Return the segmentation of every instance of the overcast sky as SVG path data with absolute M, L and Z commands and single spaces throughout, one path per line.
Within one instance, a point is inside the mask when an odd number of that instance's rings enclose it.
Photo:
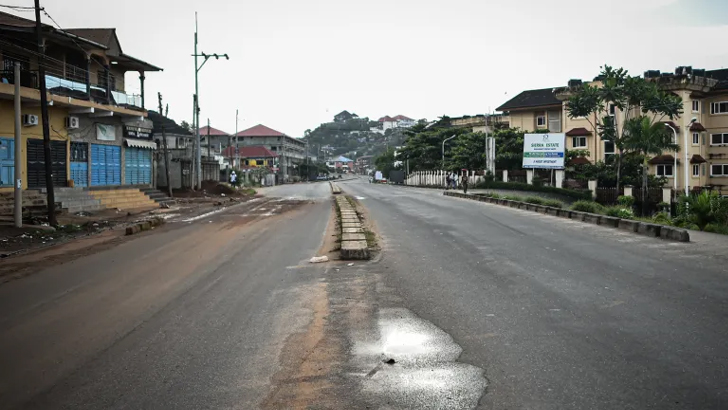
M 164 68 L 163 72 L 146 75 L 147 109 L 156 108 L 156 92 L 162 92 L 173 119 L 191 121 L 194 86 L 193 41 L 195 10 L 199 20 L 199 51 L 230 54 L 230 60 L 210 60 L 200 72 L 201 122 L 231 133 L 235 131 L 235 109 L 240 109 L 239 130 L 261 123 L 297 138 L 344 109 L 369 118 L 401 114 L 417 119 L 479 114 L 492 110 L 523 90 L 563 85 L 571 78 L 593 79 L 602 63 L 624 67 L 637 75 L 648 69 L 673 70 L 678 64 L 709 69 L 728 67 L 728 0 L 551 0 L 547 1 L 437 0 L 244 0 L 240 1 L 134 0 L 112 3 L 96 0 L 41 0 L 42 4 L 63 28 L 92 27 L 116 27 L 124 52 Z M 127 91 L 139 92 L 138 75 L 127 74 Z M 3 0 L 5 4 L 32 5 L 32 0 Z

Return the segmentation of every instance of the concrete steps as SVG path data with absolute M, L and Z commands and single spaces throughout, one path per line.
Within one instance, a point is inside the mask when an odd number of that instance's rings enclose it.
M 176 201 L 163 192 L 157 189 L 153 188 L 147 188 L 141 190 L 142 192 L 157 203 L 161 205 L 165 204 L 166 205 L 172 205 L 176 203 Z
M 150 208 L 159 207 L 159 204 L 150 198 L 137 188 L 120 188 L 118 189 L 96 190 L 88 191 L 93 198 L 100 201 L 100 204 L 105 208 L 117 208 L 125 210 L 141 208 Z
M 78 187 L 63 187 L 54 189 L 54 194 L 56 202 L 60 202 L 62 211 L 73 214 L 83 211 L 90 212 L 106 209 L 97 198 L 96 200 L 88 191 Z M 45 192 L 44 188 L 41 192 Z
M 35 190 L 23 190 L 22 205 L 23 209 L 33 209 L 40 210 L 45 209 L 47 204 L 45 195 Z M 14 192 L 2 192 L 0 195 L 0 215 L 13 215 L 14 209 Z

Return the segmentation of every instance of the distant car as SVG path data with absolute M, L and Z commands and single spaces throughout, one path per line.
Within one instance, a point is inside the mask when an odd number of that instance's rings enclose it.
M 316 179 L 317 180 L 321 181 L 322 180 L 326 180 L 329 178 L 326 176 L 317 176 Z

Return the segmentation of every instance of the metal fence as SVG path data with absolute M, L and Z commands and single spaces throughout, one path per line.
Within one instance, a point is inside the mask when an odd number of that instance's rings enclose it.
M 598 187 L 595 193 L 597 202 L 604 205 L 612 205 L 616 204 L 619 196 L 623 195 L 624 191 L 621 187 L 618 191 L 616 187 Z

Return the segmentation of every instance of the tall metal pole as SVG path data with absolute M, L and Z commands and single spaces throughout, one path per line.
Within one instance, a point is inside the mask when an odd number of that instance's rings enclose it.
M 197 187 L 200 191 L 202 188 L 202 180 L 201 157 L 201 151 L 199 127 L 199 92 L 198 73 L 199 69 L 198 66 L 198 53 L 197 49 L 198 43 L 198 35 L 197 12 L 195 12 L 195 24 L 194 47 L 195 80 L 195 94 L 196 98 L 195 117 L 196 126 L 195 130 L 196 140 L 196 145 L 197 183 Z
M 44 151 L 45 173 L 47 196 L 48 222 L 50 226 L 57 226 L 55 211 L 55 200 L 53 187 L 52 170 L 51 147 L 48 106 L 47 94 L 45 76 L 45 48 L 42 36 L 42 29 L 40 13 L 41 10 L 39 0 L 35 0 L 35 11 L 36 23 L 35 28 L 37 39 L 37 45 L 39 54 L 38 69 L 38 75 L 41 103 L 41 114 Z M 19 78 L 14 81 L 19 81 Z
M 207 122 L 207 145 L 208 161 L 211 156 L 211 148 L 210 129 L 210 121 L 208 117 Z
M 162 109 L 162 97 L 161 92 L 158 92 L 159 112 L 162 117 L 161 125 L 162 131 L 162 135 L 164 155 L 165 169 L 165 173 L 167 184 L 167 189 L 169 197 L 171 198 L 173 197 L 172 184 L 170 176 L 170 166 L 168 150 L 168 145 L 166 135 L 165 123 L 166 115 Z
M 20 63 L 16 61 L 14 69 L 14 88 L 15 92 L 14 101 L 15 118 L 14 135 L 14 187 L 14 219 L 15 227 L 22 228 L 22 163 L 21 159 L 22 151 L 21 120 L 21 100 L 20 77 L 21 76 Z
M 197 140 L 194 140 L 192 145 L 192 149 L 191 156 L 193 158 L 191 166 L 190 179 L 190 188 L 195 189 L 196 187 L 196 181 L 197 175 L 196 168 L 197 170 L 196 158 Z M 193 95 L 193 110 L 192 125 L 193 139 L 194 139 L 194 134 L 196 127 L 197 100 L 196 95 Z
M 240 110 L 236 109 L 236 120 L 235 125 L 236 123 L 235 130 L 235 158 L 237 163 L 238 157 L 239 159 L 238 146 L 238 135 L 237 137 L 238 131 L 238 119 L 239 111 Z

